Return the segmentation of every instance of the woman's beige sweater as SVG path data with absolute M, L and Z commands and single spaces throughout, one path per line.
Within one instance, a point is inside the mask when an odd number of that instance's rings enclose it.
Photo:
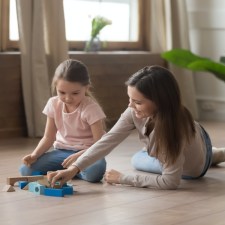
M 162 174 L 158 174 L 146 173 L 145 175 L 135 174 L 123 174 L 120 180 L 121 184 L 124 184 L 139 187 L 143 187 L 165 189 L 175 189 L 179 186 L 182 175 L 197 177 L 202 173 L 205 164 L 206 158 L 206 148 L 204 140 L 202 136 L 202 131 L 199 124 L 195 121 L 196 133 L 189 143 L 182 147 L 182 150 L 180 155 L 174 164 L 169 166 L 163 163 L 163 169 Z M 145 135 L 146 129 L 146 124 L 149 118 L 142 119 L 138 119 L 133 112 L 132 108 L 127 108 L 118 121 L 111 130 L 107 133 L 97 142 L 93 145 L 80 157 L 72 164 L 82 170 L 90 165 L 96 161 L 102 158 L 107 155 L 119 144 L 135 129 L 137 129 L 139 136 L 140 141 L 144 144 L 143 148 L 147 150 L 151 156 L 152 149 L 150 149 L 150 144 L 153 139 L 154 130 L 150 133 L 149 137 Z

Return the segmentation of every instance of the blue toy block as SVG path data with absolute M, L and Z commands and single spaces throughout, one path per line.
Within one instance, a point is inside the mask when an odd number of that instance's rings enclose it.
M 44 175 L 42 172 L 38 171 L 33 171 L 31 175 L 34 176 L 40 175 Z
M 61 189 L 49 188 L 45 188 L 44 191 L 44 195 L 48 196 L 63 197 L 64 197 L 64 192 L 62 188 Z
M 28 185 L 28 189 L 29 191 L 34 193 L 38 195 L 42 195 L 44 194 L 45 186 L 43 185 L 41 185 L 37 182 L 30 182 Z
M 65 186 L 62 187 L 64 195 L 73 195 L 73 187 L 71 186 L 67 186 L 69 185 Z
M 73 187 L 71 185 L 65 184 L 61 187 L 63 188 L 47 188 L 47 186 L 44 190 L 44 195 L 51 196 L 60 197 L 64 197 L 64 195 L 73 195 Z
M 27 181 L 19 181 L 18 184 L 19 184 L 19 188 L 22 189 L 30 182 Z

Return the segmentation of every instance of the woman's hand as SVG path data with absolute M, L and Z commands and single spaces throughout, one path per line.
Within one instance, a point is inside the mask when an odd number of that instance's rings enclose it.
M 23 163 L 27 166 L 30 167 L 32 163 L 33 165 L 34 161 L 35 163 L 37 159 L 37 156 L 34 154 L 30 154 L 25 156 L 22 158 Z
M 105 176 L 104 174 L 104 178 L 107 183 L 111 183 L 120 184 L 120 178 L 122 174 L 123 173 L 121 173 L 117 171 L 112 169 L 113 170 L 106 171 Z
M 75 153 L 71 155 L 64 160 L 62 164 L 63 168 L 68 168 L 71 164 L 77 160 L 77 158 L 82 154 L 78 153 Z
M 51 187 L 55 187 L 54 186 L 57 181 L 59 181 L 61 186 L 66 183 L 66 182 L 70 180 L 78 173 L 79 173 L 79 171 L 78 167 L 74 166 L 70 166 L 68 169 L 55 171 L 56 172 L 48 172 L 47 174 L 47 178 L 50 183 L 51 183 Z

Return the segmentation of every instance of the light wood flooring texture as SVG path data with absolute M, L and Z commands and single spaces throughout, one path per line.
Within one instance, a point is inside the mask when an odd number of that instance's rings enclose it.
M 17 186 L 15 192 L 4 192 L 0 191 L 0 225 L 89 225 L 195 225 L 225 225 L 225 163 L 222 163 L 215 168 L 210 168 L 205 177 L 199 180 L 187 181 L 182 180 L 180 187 L 176 190 L 159 190 L 121 186 L 115 186 L 102 183 L 94 184 L 79 180 L 73 180 L 75 192 L 73 196 L 57 197 L 52 197 L 40 195 L 36 195 L 28 191 L 20 190 Z M 30 152 L 36 145 L 39 139 L 31 139 L 21 138 L 19 139 L 12 139 L 0 140 L 0 188 L 2 189 L 6 183 L 6 177 L 19 176 L 18 169 L 21 161 L 21 157 Z M 130 163 L 130 157 L 142 147 L 137 138 L 135 132 L 123 142 L 106 158 L 108 163 L 107 167 L 117 169 L 122 172 L 127 172 L 131 173 L 135 172 Z M 212 138 L 212 143 L 218 147 L 225 146 L 225 122 L 204 122 L 202 123 Z

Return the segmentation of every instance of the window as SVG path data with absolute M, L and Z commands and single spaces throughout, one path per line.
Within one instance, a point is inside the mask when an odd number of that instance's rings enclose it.
M 136 0 L 99 1 L 95 0 L 64 0 L 64 13 L 65 17 L 66 29 L 67 40 L 72 41 L 77 41 L 88 40 L 90 35 L 91 25 L 91 21 L 93 17 L 100 15 L 112 21 L 112 25 L 110 27 L 106 27 L 101 33 L 101 39 L 109 41 L 137 41 L 138 37 L 138 1 Z
M 105 27 L 100 34 L 100 39 L 106 43 L 106 50 L 144 50 L 144 35 L 143 17 L 146 13 L 144 12 L 146 1 L 138 0 L 62 0 L 64 4 L 64 9 L 66 32 L 66 36 L 71 50 L 83 50 L 86 42 L 89 40 L 91 31 L 91 22 L 94 17 L 98 15 L 105 17 L 113 22 L 111 25 Z M 2 14 L 1 23 L 1 50 L 8 50 L 18 48 L 18 38 L 19 40 L 16 10 L 16 0 L 0 0 L 1 6 L 1 16 Z
M 1 35 L 0 38 L 0 49 L 1 51 L 8 50 L 18 50 L 18 28 L 16 16 L 16 9 L 15 0 L 0 0 L 0 11 L 1 15 L 0 20 L 1 21 L 0 26 Z
M 107 49 L 124 49 L 133 47 L 134 49 L 138 45 L 139 39 L 139 31 L 138 27 L 139 21 L 139 9 L 138 0 L 107 0 L 103 1 L 95 0 L 64 0 L 64 11 L 66 26 L 66 34 L 67 38 L 70 42 L 70 46 L 73 48 L 79 48 L 83 45 L 82 41 L 90 39 L 91 25 L 91 21 L 94 16 L 100 15 L 112 21 L 111 25 L 105 27 L 101 32 L 100 37 L 102 41 L 107 41 Z

